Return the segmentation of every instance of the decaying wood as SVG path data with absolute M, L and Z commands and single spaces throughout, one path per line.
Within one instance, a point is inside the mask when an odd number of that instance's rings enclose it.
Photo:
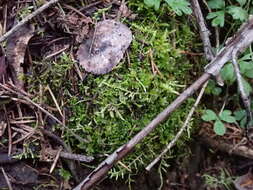
M 217 55 L 212 61 L 206 68 L 206 72 L 189 87 L 181 94 L 163 111 L 159 114 L 143 129 L 136 135 L 127 143 L 119 148 L 109 156 L 91 173 L 76 187 L 75 186 L 74 190 L 86 190 L 91 188 L 98 182 L 104 178 L 107 173 L 113 166 L 117 162 L 131 152 L 135 146 L 137 144 L 141 141 L 151 132 L 162 122 L 167 119 L 171 112 L 172 112 L 178 107 L 189 97 L 205 83 L 210 77 L 212 75 L 216 76 L 224 65 L 227 62 L 232 59 L 232 52 L 236 49 L 238 50 L 237 55 L 241 52 L 253 42 L 253 19 L 250 17 L 249 21 L 242 25 L 242 26 L 234 36 L 228 43 Z
M 248 146 L 242 145 L 237 146 L 238 145 L 233 145 L 232 143 L 229 144 L 222 140 L 214 139 L 207 135 L 202 134 L 201 136 L 200 134 L 199 140 L 204 143 L 204 145 L 210 146 L 211 147 L 217 150 L 228 153 L 228 154 L 232 154 L 240 156 L 251 159 L 253 159 L 253 149 L 249 148 Z M 236 148 L 234 147 L 236 146 Z

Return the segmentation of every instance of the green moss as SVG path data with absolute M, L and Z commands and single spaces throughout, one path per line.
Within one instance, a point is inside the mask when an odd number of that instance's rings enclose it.
M 176 18 L 164 7 L 159 13 L 147 8 L 141 3 L 136 4 L 130 2 L 129 5 L 132 10 L 139 15 L 136 20 L 129 22 L 125 21 L 131 28 L 134 35 L 134 39 L 129 50 L 129 59 L 125 58 L 111 73 L 100 76 L 89 75 L 84 81 L 79 81 L 76 85 L 77 89 L 73 91 L 73 86 L 66 78 L 66 73 L 70 72 L 74 64 L 66 57 L 57 63 L 50 63 L 50 68 L 37 78 L 33 78 L 32 84 L 38 82 L 44 85 L 49 84 L 57 97 L 64 97 L 65 101 L 65 108 L 69 111 L 69 116 L 67 126 L 72 129 L 75 133 L 88 140 L 88 142 L 80 142 L 66 131 L 64 134 L 64 138 L 73 148 L 77 152 L 95 156 L 98 162 L 102 161 L 109 154 L 130 139 L 142 129 L 159 113 L 175 99 L 179 93 L 183 91 L 185 85 L 190 83 L 190 76 L 189 72 L 193 67 L 188 58 L 181 52 L 195 43 L 195 36 L 187 25 L 184 18 Z M 119 165 L 110 171 L 111 177 L 118 177 L 127 174 L 133 174 L 147 165 L 162 149 L 174 136 L 180 127 L 192 105 L 193 100 L 189 99 L 178 111 L 174 112 L 167 121 L 162 124 L 140 144 L 138 144 L 134 152 L 122 161 L 128 169 Z M 155 75 L 152 71 L 151 60 L 158 67 L 160 74 Z M 177 142 L 179 146 L 183 146 L 184 142 L 187 141 L 187 136 Z
M 69 102 L 72 115 L 69 124 L 76 133 L 89 140 L 89 143 L 79 143 L 67 133 L 66 136 L 70 144 L 75 145 L 86 154 L 95 155 L 105 155 L 103 159 L 109 154 L 126 142 L 142 129 L 159 113 L 168 105 L 172 102 L 183 89 L 184 85 L 188 83 L 189 72 L 192 66 L 186 56 L 180 53 L 183 50 L 194 41 L 194 35 L 186 24 L 178 23 L 175 18 L 170 19 L 166 12 L 160 13 L 160 16 L 153 12 L 148 11 L 148 16 L 142 17 L 140 12 L 139 19 L 133 22 L 128 22 L 134 34 L 134 38 L 129 53 L 130 61 L 125 60 L 109 74 L 95 77 L 91 75 L 82 83 L 78 85 L 81 90 L 80 98 L 72 97 Z M 168 121 L 159 126 L 151 135 L 147 137 L 143 143 L 138 145 L 134 152 L 124 159 L 124 163 L 133 173 L 142 168 L 151 161 L 174 136 L 176 132 L 182 124 L 192 104 L 192 99 L 184 104 L 179 110 L 172 114 Z M 130 172 L 125 168 L 119 165 L 110 172 L 111 176 L 117 177 Z M 150 60 L 150 51 L 153 51 L 153 61 L 159 69 L 161 75 L 153 75 Z M 178 143 L 182 145 L 183 141 Z

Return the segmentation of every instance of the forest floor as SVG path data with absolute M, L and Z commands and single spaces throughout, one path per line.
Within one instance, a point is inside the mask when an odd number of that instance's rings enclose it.
M 126 143 L 144 127 L 202 74 L 206 63 L 197 23 L 193 15 L 178 16 L 165 5 L 158 12 L 147 6 L 144 2 L 119 0 L 83 1 L 73 1 L 69 0 L 56 3 L 34 17 L 0 44 L 0 189 L 27 190 L 73 189 L 109 155 L 122 145 Z M 220 96 L 213 96 L 213 91 L 222 89 L 212 80 L 193 116 L 187 124 L 187 129 L 174 145 L 150 171 L 144 170 L 175 137 L 182 126 L 197 97 L 197 94 L 190 98 L 141 142 L 137 144 L 134 150 L 115 165 L 94 189 L 116 190 L 133 189 L 150 190 L 154 189 L 175 190 L 213 190 L 234 189 L 235 180 L 240 176 L 248 177 L 241 184 L 242 188 L 253 184 L 253 177 L 248 173 L 253 165 L 251 149 L 237 153 L 242 156 L 230 154 L 244 138 L 244 130 L 237 124 L 227 122 L 225 135 L 216 135 L 221 131 L 213 131 L 213 123 L 202 118 L 207 106 L 214 110 L 225 109 L 236 110 L 240 102 L 238 96 L 231 95 L 236 91 L 236 86 L 225 87 Z M 0 37 L 38 9 L 48 1 L 26 0 L 22 1 L 4 0 L 0 2 Z M 92 65 L 93 58 L 88 54 L 107 49 L 109 45 L 104 41 L 104 36 L 112 40 L 117 39 L 112 52 L 99 57 L 99 65 Z M 101 23 L 109 20 L 107 28 Z M 123 27 L 114 29 L 112 24 Z M 101 37 L 102 45 L 96 45 Z M 230 103 L 236 99 L 238 103 Z M 87 65 L 86 59 L 91 61 Z M 253 84 L 251 79 L 248 84 Z M 248 143 L 243 145 L 250 147 Z

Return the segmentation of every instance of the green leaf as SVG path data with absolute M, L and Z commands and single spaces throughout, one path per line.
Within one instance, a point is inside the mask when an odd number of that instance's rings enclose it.
M 208 1 L 208 6 L 212 9 L 223 9 L 225 6 L 225 1 L 223 0 L 212 0 Z
M 223 80 L 229 83 L 230 86 L 236 79 L 233 66 L 231 63 L 229 63 L 225 65 L 222 69 L 220 73 L 221 73 L 221 76 Z
M 155 10 L 159 10 L 160 6 L 161 0 L 156 0 L 154 6 Z
M 188 1 L 184 0 L 165 0 L 166 2 L 176 14 L 180 16 L 184 13 L 185 14 L 191 14 L 192 12 L 191 8 L 190 7 L 190 3 Z
M 239 6 L 243 6 L 246 2 L 248 0 L 235 0 L 241 5 Z
M 230 115 L 233 113 L 229 110 L 224 110 L 223 112 L 219 114 L 220 119 L 226 122 L 231 123 L 235 123 L 236 121 L 235 117 Z
M 245 117 L 240 121 L 240 125 L 242 128 L 245 127 L 247 121 L 247 117 Z
M 239 121 L 243 119 L 246 115 L 246 111 L 244 110 L 237 110 L 239 111 L 235 111 L 234 114 L 236 120 Z
M 242 79 L 242 83 L 247 96 L 250 96 L 248 95 L 252 92 L 252 88 L 250 84 L 243 78 Z
M 216 120 L 214 124 L 214 132 L 218 135 L 223 136 L 225 134 L 226 130 L 225 126 L 224 125 L 220 120 Z
M 201 118 L 205 121 L 210 121 L 218 119 L 217 118 L 217 117 L 216 113 L 209 109 L 205 110 L 205 112 L 202 116 Z
M 225 11 L 221 10 L 223 11 L 219 11 L 208 13 L 207 18 L 208 19 L 212 19 L 212 26 L 216 27 L 217 26 L 223 27 L 224 25 L 224 21 L 225 23 L 224 19 L 225 15 Z
M 251 78 L 253 78 L 253 62 L 251 61 L 241 61 L 239 62 L 241 74 L 246 77 Z
M 149 7 L 154 7 L 156 11 L 157 10 L 160 8 L 160 4 L 161 0 L 144 0 L 144 3 Z
M 212 94 L 218 96 L 222 91 L 223 90 L 219 87 L 215 87 L 214 89 L 213 87 Z
M 233 18 L 233 19 L 237 20 L 244 21 L 248 18 L 248 14 L 246 10 L 245 11 L 242 7 L 236 6 L 228 6 L 230 7 L 226 7 L 228 8 L 228 12 Z

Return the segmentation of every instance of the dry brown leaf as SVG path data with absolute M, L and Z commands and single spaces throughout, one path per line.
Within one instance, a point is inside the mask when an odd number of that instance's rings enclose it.
M 252 190 L 253 188 L 253 176 L 250 170 L 248 173 L 244 175 L 237 178 L 234 182 L 235 186 L 237 189 L 238 190 Z
M 6 52 L 6 56 L 9 66 L 11 67 L 12 77 L 14 84 L 20 88 L 23 88 L 23 83 L 22 79 L 24 75 L 23 70 L 24 57 L 26 52 L 27 45 L 34 33 L 34 27 L 31 25 L 24 25 L 16 32 L 11 35 L 7 41 Z
M 85 41 L 80 47 L 77 53 L 77 57 L 80 63 L 84 69 L 88 72 L 99 75 L 107 73 L 111 71 L 119 62 L 123 57 L 124 53 L 129 46 L 132 40 L 132 33 L 129 28 L 125 25 L 121 23 L 114 20 L 103 20 L 105 21 L 98 22 L 95 28 L 95 30 L 91 38 Z

